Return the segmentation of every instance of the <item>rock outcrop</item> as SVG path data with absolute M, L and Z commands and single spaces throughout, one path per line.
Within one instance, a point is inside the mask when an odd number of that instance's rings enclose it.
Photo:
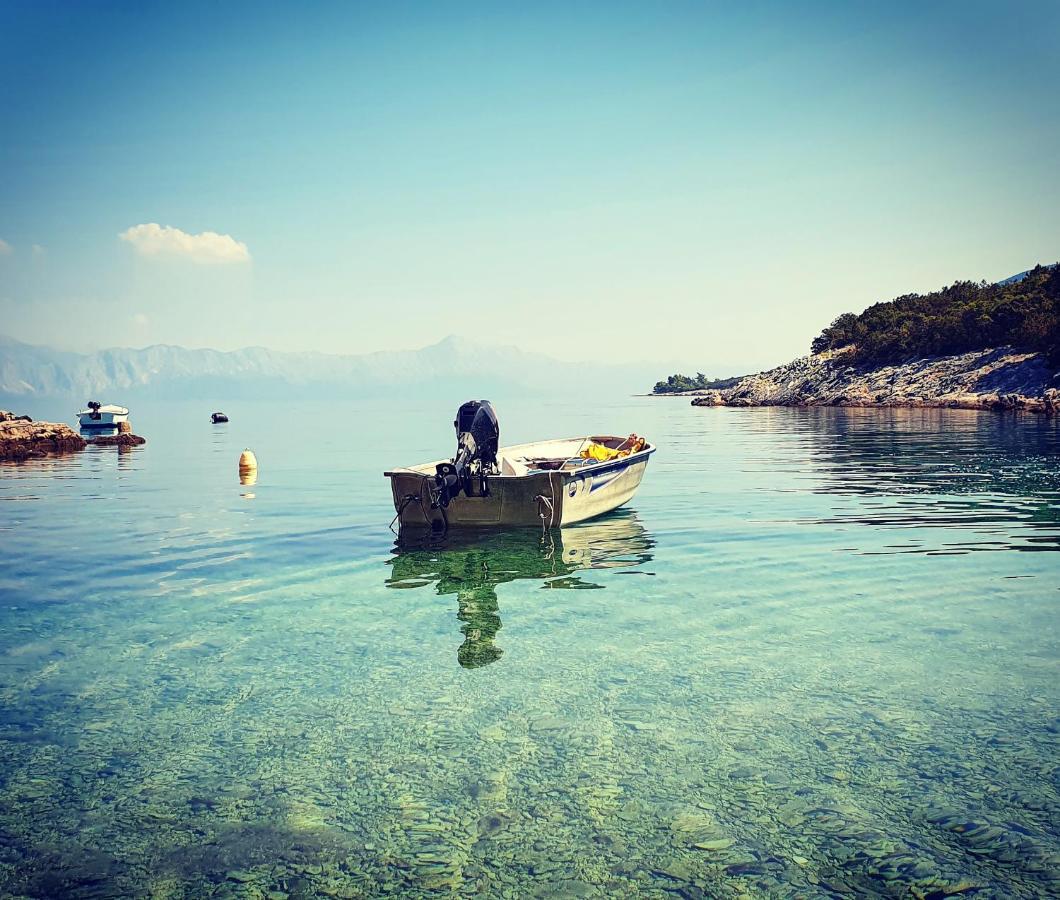
M 17 416 L 9 411 L 4 410 L 0 410 L 0 423 L 9 422 L 31 422 L 33 421 L 31 417 L 24 415 Z
M 1057 389 L 1058 375 L 1041 354 L 1018 352 L 1008 347 L 950 356 L 923 359 L 897 365 L 873 366 L 852 364 L 848 352 L 840 351 L 812 355 L 758 374 L 745 377 L 731 389 L 699 392 L 691 404 L 699 406 L 841 406 L 868 407 L 927 407 L 1006 410 L 1023 410 L 1047 414 L 1060 414 L 1060 393 Z
M 17 416 L 5 410 L 0 410 L 0 460 L 20 460 L 45 456 L 51 454 L 80 451 L 88 445 L 130 447 L 146 444 L 145 438 L 132 433 L 128 422 L 121 423 L 117 434 L 84 438 L 67 425 L 59 423 L 35 422 L 28 416 Z
M 100 436 L 89 438 L 86 443 L 97 446 L 111 446 L 128 447 L 141 445 L 146 443 L 145 438 L 130 432 L 124 432 L 114 435 Z
M 50 454 L 83 450 L 87 442 L 66 424 L 27 421 L 28 417 L 17 417 L 5 411 L 0 411 L 0 460 L 16 460 L 44 456 Z

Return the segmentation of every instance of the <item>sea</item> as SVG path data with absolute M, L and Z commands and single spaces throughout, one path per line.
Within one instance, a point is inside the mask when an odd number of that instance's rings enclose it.
M 692 408 L 686 398 L 513 398 L 497 404 L 502 444 L 591 433 L 642 434 L 658 446 L 634 500 L 608 516 L 567 529 L 396 535 L 386 469 L 452 455 L 455 395 L 447 403 L 412 395 L 367 401 L 221 404 L 231 422 L 211 425 L 212 405 L 144 402 L 130 416 L 144 447 L 91 447 L 81 453 L 0 466 L 0 896 L 9 897 L 725 897 L 1039 897 L 1060 895 L 1060 421 L 1026 414 L 906 409 Z M 257 477 L 240 479 L 238 458 L 249 447 L 258 459 Z

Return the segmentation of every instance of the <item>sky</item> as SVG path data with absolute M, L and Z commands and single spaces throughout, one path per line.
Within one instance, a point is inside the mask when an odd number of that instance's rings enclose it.
M 0 334 L 64 349 L 170 344 L 354 353 L 420 347 L 452 334 L 571 359 L 661 360 L 717 375 L 778 364 L 807 351 L 810 340 L 839 313 L 966 278 L 995 280 L 1060 257 L 1060 6 L 1058 2 L 862 3 L 430 3 L 322 4 L 0 2 Z

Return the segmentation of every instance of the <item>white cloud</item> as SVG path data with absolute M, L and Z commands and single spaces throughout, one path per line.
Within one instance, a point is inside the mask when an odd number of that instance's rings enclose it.
M 2 239 L 0 239 L 0 256 L 10 255 L 13 251 L 12 246 Z
M 192 235 L 170 226 L 161 226 L 155 223 L 148 223 L 134 226 L 119 234 L 119 239 L 130 243 L 140 255 L 151 257 L 181 257 L 197 263 L 208 264 L 249 262 L 251 257 L 246 245 L 230 236 L 209 231 Z
M 148 316 L 141 312 L 142 313 L 137 313 L 132 316 L 132 320 L 134 324 L 140 327 L 145 327 L 149 324 L 149 320 Z

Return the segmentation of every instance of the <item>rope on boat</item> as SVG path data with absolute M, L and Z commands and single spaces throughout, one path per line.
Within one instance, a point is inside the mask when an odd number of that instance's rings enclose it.
M 413 502 L 418 503 L 426 524 L 437 530 L 437 521 L 423 502 L 425 497 L 430 500 L 430 509 L 438 508 L 441 514 L 442 530 L 446 534 L 449 526 L 448 519 L 444 508 L 437 503 L 437 496 L 432 489 L 432 481 L 431 477 L 422 473 L 417 473 L 421 479 L 421 489 L 419 494 L 406 494 L 398 505 L 396 514 L 390 524 L 390 530 L 394 531 L 394 524 L 398 522 L 406 507 Z M 414 470 L 407 470 L 411 473 Z
M 389 527 L 392 532 L 394 531 L 394 525 L 399 519 L 402 513 L 409 503 L 414 501 L 420 503 L 422 508 L 422 501 L 419 495 L 407 494 L 402 500 L 397 509 L 396 515 L 392 520 Z
M 554 507 L 549 498 L 539 494 L 535 498 L 538 504 L 538 514 L 542 524 L 542 533 L 545 534 L 547 530 L 551 527 L 554 516 Z M 542 506 L 548 507 L 548 524 L 545 523 L 546 516 Z
M 551 495 L 551 499 L 539 493 L 535 498 L 538 504 L 538 515 L 542 522 L 543 534 L 554 526 L 555 518 L 555 501 L 556 497 L 553 479 L 553 472 L 548 472 Z M 541 506 L 547 507 L 548 511 L 548 525 L 545 524 L 545 514 Z

